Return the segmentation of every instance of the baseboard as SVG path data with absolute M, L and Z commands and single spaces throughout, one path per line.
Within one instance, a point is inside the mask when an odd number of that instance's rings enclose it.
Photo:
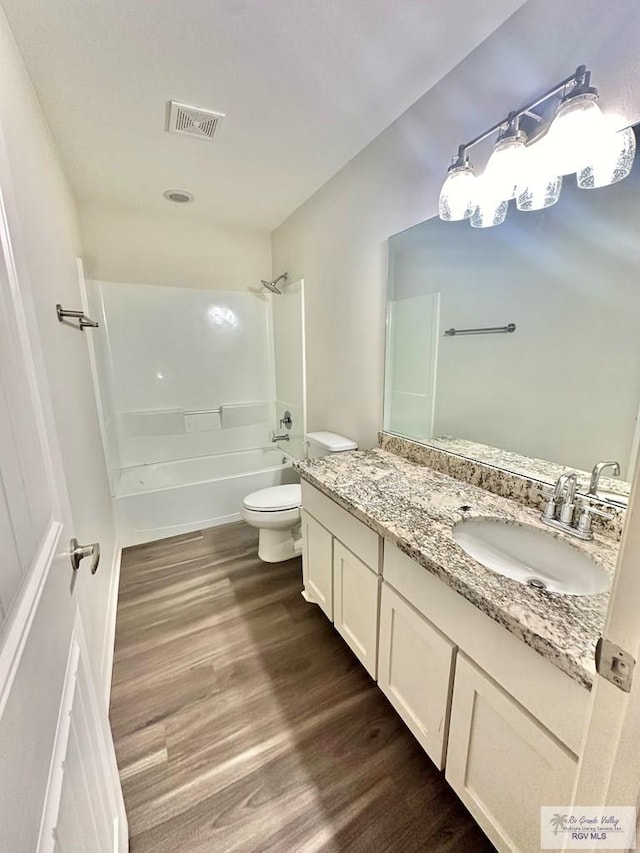
M 105 708 L 109 708 L 110 700 L 114 654 L 117 611 L 119 583 L 122 555 L 122 547 L 116 543 L 111 571 L 111 579 L 107 607 L 107 614 L 105 624 L 105 632 L 103 643 L 102 664 L 101 668 Z

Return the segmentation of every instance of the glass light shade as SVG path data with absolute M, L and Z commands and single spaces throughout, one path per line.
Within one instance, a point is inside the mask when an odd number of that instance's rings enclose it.
M 439 217 L 446 221 L 459 221 L 470 217 L 476 206 L 476 177 L 471 166 L 467 164 L 451 168 L 441 190 L 439 201 Z
M 493 183 L 486 181 L 486 173 L 481 178 L 477 179 L 478 191 L 478 203 L 470 219 L 471 226 L 475 228 L 481 228 L 492 227 L 503 223 L 506 218 L 508 207 L 508 201 L 497 197 L 495 193 Z
M 562 185 L 562 177 L 554 173 L 548 135 L 527 147 L 522 177 L 516 192 L 516 204 L 518 209 L 522 211 L 529 211 L 540 210 L 551 206 L 557 202 L 560 196 Z
M 632 168 L 636 151 L 636 143 L 634 131 L 630 128 L 616 131 L 610 128 L 598 138 L 590 149 L 588 162 L 578 172 L 577 179 L 578 187 L 586 189 L 607 186 L 623 179 L 628 176 Z
M 602 113 L 597 103 L 597 95 L 593 93 L 584 93 L 568 100 L 561 104 L 548 132 L 548 140 L 553 149 L 553 156 L 556 174 L 563 175 L 575 173 L 585 163 L 585 153 L 596 138 L 600 136 L 605 126 Z
M 514 197 L 526 156 L 526 138 L 523 134 L 508 137 L 497 142 L 489 159 L 482 179 L 491 184 L 494 197 L 504 200 L 508 200 Z

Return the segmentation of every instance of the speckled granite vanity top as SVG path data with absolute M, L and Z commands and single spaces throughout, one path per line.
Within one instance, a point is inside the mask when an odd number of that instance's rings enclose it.
M 594 648 L 603 628 L 609 593 L 592 596 L 563 595 L 539 591 L 490 571 L 465 553 L 453 540 L 452 526 L 462 518 L 485 516 L 527 523 L 566 540 L 590 554 L 613 575 L 618 548 L 611 541 L 597 537 L 593 542 L 585 542 L 551 531 L 540 523 L 539 514 L 512 501 L 409 461 L 386 451 L 377 449 L 343 453 L 296 462 L 295 466 L 302 477 L 382 536 L 396 544 L 401 550 L 582 685 L 590 689 L 595 675 Z

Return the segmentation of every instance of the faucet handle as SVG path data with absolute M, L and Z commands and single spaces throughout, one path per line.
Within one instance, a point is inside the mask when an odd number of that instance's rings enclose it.
M 582 513 L 587 513 L 606 519 L 611 520 L 615 518 L 613 514 L 605 512 L 591 505 L 583 505 L 581 509 Z
M 554 490 L 542 490 L 540 493 L 541 497 L 545 499 L 545 505 L 543 511 L 543 518 L 554 518 L 556 509 L 556 498 Z
M 577 526 L 577 530 L 581 533 L 591 535 L 592 516 L 597 516 L 607 520 L 613 520 L 615 515 L 605 512 L 594 506 L 589 502 L 581 499 L 581 508 Z

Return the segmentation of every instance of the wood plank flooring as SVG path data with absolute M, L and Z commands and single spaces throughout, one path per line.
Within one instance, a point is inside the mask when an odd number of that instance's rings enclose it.
M 119 598 L 111 718 L 129 821 L 132 853 L 314 853 L 372 853 L 430 851 L 437 853 L 483 853 L 494 850 L 376 686 L 319 609 L 302 600 L 300 560 L 267 566 L 256 558 L 257 531 L 241 523 L 124 550 Z

